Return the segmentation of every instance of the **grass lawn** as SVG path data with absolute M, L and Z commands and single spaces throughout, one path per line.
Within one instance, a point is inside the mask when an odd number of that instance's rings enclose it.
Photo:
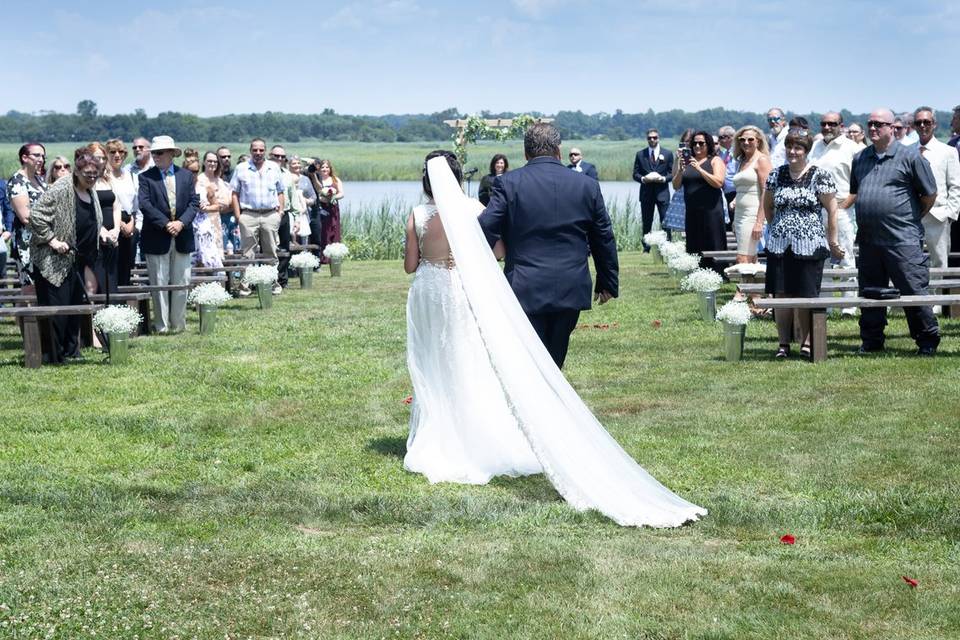
M 581 316 L 585 324 L 609 323 L 612 328 L 576 330 L 565 374 L 619 442 L 663 483 L 711 512 L 702 522 L 676 530 L 623 529 L 597 514 L 570 510 L 543 477 L 496 481 L 487 487 L 432 485 L 401 468 L 407 430 L 404 306 L 408 280 L 397 262 L 346 262 L 342 279 L 319 278 L 313 290 L 289 289 L 264 313 L 253 299 L 232 301 L 221 311 L 215 336 L 198 336 L 194 311 L 186 335 L 134 339 L 130 366 L 110 367 L 92 350 L 83 364 L 24 370 L 13 324 L 0 323 L 0 638 L 381 638 L 920 639 L 960 637 L 960 473 L 959 321 L 943 321 L 944 343 L 936 359 L 916 359 L 902 315 L 891 319 L 887 355 L 858 358 L 856 321 L 830 320 L 829 362 L 772 361 L 776 340 L 772 321 L 751 323 L 744 363 L 723 362 L 720 328 L 699 321 L 695 302 L 640 253 L 622 255 L 622 298 Z M 797 537 L 793 547 L 778 542 L 786 532 Z

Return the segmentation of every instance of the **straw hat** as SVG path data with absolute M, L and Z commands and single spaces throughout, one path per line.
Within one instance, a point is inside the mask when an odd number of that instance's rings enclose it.
M 179 157 L 182 152 L 180 148 L 176 146 L 173 137 L 162 135 L 153 137 L 151 143 L 151 152 L 170 150 L 173 150 L 173 157 Z

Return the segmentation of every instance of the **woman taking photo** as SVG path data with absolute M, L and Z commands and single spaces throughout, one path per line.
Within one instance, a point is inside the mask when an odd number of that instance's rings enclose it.
M 46 179 L 46 182 L 48 186 L 53 184 L 62 177 L 71 175 L 71 163 L 63 156 L 56 156 L 52 162 L 48 171 Z
M 99 234 L 102 227 L 102 215 L 99 201 L 94 187 L 101 175 L 100 166 L 91 154 L 83 154 L 75 162 L 76 170 L 71 179 L 57 181 L 33 206 L 29 220 L 32 232 L 31 243 L 38 304 L 48 306 L 75 305 L 84 303 L 82 271 L 91 268 L 96 261 Z M 80 316 L 56 316 L 51 319 L 51 346 L 50 361 L 56 363 L 79 356 Z
M 504 154 L 495 154 L 491 160 L 488 174 L 482 177 L 478 190 L 478 200 L 485 206 L 488 204 L 492 193 L 494 179 L 498 176 L 508 171 L 509 165 L 507 158 Z
M 47 187 L 44 176 L 45 147 L 38 143 L 28 143 L 19 148 L 18 155 L 21 167 L 7 182 L 7 198 L 14 210 L 12 256 L 17 263 L 18 278 L 24 294 L 28 295 L 34 292 L 33 284 L 30 248 L 31 231 L 30 222 L 31 209 L 45 191 Z
M 115 205 L 120 209 L 116 253 L 116 278 L 111 272 L 111 289 L 113 290 L 115 281 L 117 286 L 128 286 L 131 282 L 131 273 L 134 266 L 136 250 L 134 243 L 135 223 L 132 213 L 137 195 L 136 191 L 135 178 L 129 173 L 122 170 L 124 162 L 128 154 L 125 144 L 120 139 L 110 139 L 105 144 L 107 155 L 107 166 L 104 177 L 116 196 Z
M 686 249 L 689 254 L 726 249 L 726 235 L 724 219 L 725 202 L 722 190 L 726 169 L 722 159 L 716 156 L 712 135 L 704 131 L 697 131 L 691 137 L 689 153 L 682 153 L 673 177 L 673 187 L 678 190 L 682 185 L 684 194 Z M 713 258 L 702 258 L 701 267 L 716 269 Z
M 325 264 L 329 263 L 329 259 L 322 256 L 323 248 L 329 244 L 341 242 L 341 229 L 339 205 L 339 201 L 344 197 L 343 186 L 329 160 L 320 160 L 315 171 L 309 173 L 314 188 L 316 193 L 319 206 L 320 227 L 316 244 L 320 246 L 321 262 Z M 317 223 L 311 221 L 312 226 Z
M 757 262 L 757 244 L 762 236 L 765 217 L 758 215 L 762 199 L 762 192 L 771 169 L 766 137 L 756 126 L 748 125 L 737 131 L 734 143 L 734 157 L 738 161 L 740 169 L 732 177 L 736 190 L 734 213 L 735 221 L 734 228 L 737 241 L 737 249 L 736 264 Z
M 683 189 L 675 187 L 668 206 L 663 218 L 662 228 L 677 231 L 684 231 L 685 219 L 685 210 Z M 689 149 L 689 144 L 694 132 L 694 129 L 687 129 L 681 134 L 675 159 L 674 169 L 677 170 L 683 165 L 683 155 L 684 149 Z
M 845 253 L 838 243 L 837 210 L 835 197 L 836 185 L 830 173 L 807 163 L 807 156 L 814 143 L 808 131 L 798 128 L 789 131 L 785 141 L 787 164 L 772 171 L 766 182 L 763 210 L 770 225 L 765 293 L 778 297 L 819 297 L 825 259 L 830 256 L 840 260 Z M 780 344 L 775 357 L 781 359 L 789 357 L 794 309 L 775 309 L 775 316 Z M 802 311 L 798 314 L 799 324 L 800 355 L 808 359 L 811 355 L 810 338 L 810 311 Z M 825 236 L 820 207 L 827 211 L 827 230 Z

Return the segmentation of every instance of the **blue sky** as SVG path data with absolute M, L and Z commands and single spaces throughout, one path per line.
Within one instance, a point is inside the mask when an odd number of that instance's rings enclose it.
M 458 2 L 415 0 L 355 0 L 351 2 L 272 2 L 266 1 L 56 2 L 12 3 L 4 9 L 5 90 L 0 110 L 73 112 L 78 101 L 90 97 L 103 113 L 179 111 L 203 115 L 273 111 L 312 113 L 328 107 L 349 114 L 420 113 L 455 107 L 465 112 L 582 110 L 587 113 L 723 107 L 762 111 L 773 105 L 800 112 L 846 107 L 858 113 L 882 104 L 904 111 L 923 103 L 947 110 L 960 102 L 957 62 L 960 57 L 960 3 L 949 0 L 800 2 L 720 0 L 637 0 L 632 2 L 553 0 L 519 0 Z

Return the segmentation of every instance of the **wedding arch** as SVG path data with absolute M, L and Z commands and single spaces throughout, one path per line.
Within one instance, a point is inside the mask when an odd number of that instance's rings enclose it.
M 466 167 L 467 155 L 467 145 L 485 139 L 503 141 L 510 139 L 522 137 L 527 127 L 535 123 L 547 123 L 552 122 L 553 118 L 534 117 L 527 114 L 523 114 L 512 118 L 486 119 L 473 115 L 463 119 L 447 120 L 443 122 L 456 130 L 453 135 L 456 155 L 462 166 Z

